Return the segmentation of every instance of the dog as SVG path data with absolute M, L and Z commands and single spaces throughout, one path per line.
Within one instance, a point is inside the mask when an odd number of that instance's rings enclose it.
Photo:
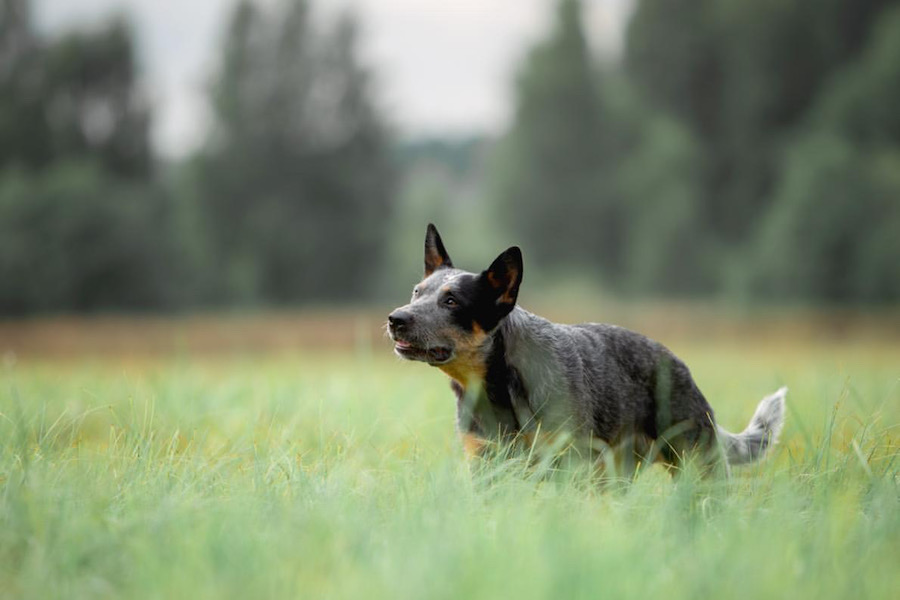
M 516 305 L 523 276 L 522 250 L 515 246 L 504 251 L 480 274 L 455 268 L 433 223 L 428 225 L 425 238 L 424 277 L 413 289 L 411 301 L 389 313 L 387 328 L 398 357 L 435 366 L 448 375 L 457 399 L 457 426 L 468 455 L 481 457 L 489 446 L 520 439 L 529 444 L 563 439 L 586 452 L 612 456 L 617 477 L 631 478 L 642 464 L 660 462 L 676 474 L 690 457 L 698 457 L 705 473 L 759 460 L 776 441 L 784 423 L 786 387 L 762 399 L 746 430 L 736 435 L 717 425 L 713 410 L 690 375 L 689 368 L 662 344 L 618 326 L 593 323 L 574 325 L 555 324 Z

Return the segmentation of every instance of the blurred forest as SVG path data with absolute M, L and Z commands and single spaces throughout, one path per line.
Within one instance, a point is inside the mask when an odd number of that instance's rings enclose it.
M 154 310 L 369 302 L 408 288 L 422 260 L 419 251 L 426 222 L 438 222 L 449 242 L 485 262 L 509 240 L 524 246 L 530 271 L 572 273 L 621 296 L 720 297 L 764 304 L 897 304 L 900 289 L 900 2 L 883 0 L 638 0 L 619 59 L 605 61 L 591 52 L 579 0 L 559 0 L 546 37 L 525 53 L 514 83 L 514 117 L 502 139 L 476 138 L 401 141 L 378 104 L 373 82 L 378 70 L 360 57 L 357 22 L 348 14 L 325 27 L 310 17 L 310 1 L 238 2 L 222 37 L 216 74 L 208 90 L 214 123 L 201 150 L 174 165 L 156 156 L 148 138 L 153 116 L 137 63 L 133 28 L 123 19 L 49 38 L 36 33 L 28 0 L 0 0 L 0 315 L 111 310 Z

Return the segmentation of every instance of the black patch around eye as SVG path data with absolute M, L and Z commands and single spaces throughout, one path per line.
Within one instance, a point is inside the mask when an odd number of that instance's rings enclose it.
M 472 273 L 459 278 L 451 293 L 460 305 L 452 311 L 452 318 L 455 324 L 465 331 L 470 332 L 477 326 L 485 331 L 490 331 L 497 327 L 501 319 L 509 313 L 512 307 L 508 305 L 498 305 L 496 301 L 496 295 L 483 278 Z
M 496 311 L 493 301 L 480 278 L 473 274 L 468 274 L 457 279 L 452 290 L 448 292 L 458 304 L 452 308 L 451 318 L 454 324 L 462 330 L 471 333 L 476 326 L 486 331 L 493 329 L 498 324 L 499 318 L 493 315 Z M 444 302 L 444 296 L 440 301 Z

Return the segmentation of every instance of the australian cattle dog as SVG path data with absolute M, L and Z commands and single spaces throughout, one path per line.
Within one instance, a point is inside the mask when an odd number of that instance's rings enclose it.
M 601 449 L 606 464 L 612 456 L 618 476 L 632 477 L 640 465 L 658 461 L 677 472 L 688 456 L 697 457 L 706 471 L 756 461 L 774 444 L 783 424 L 786 387 L 761 400 L 746 430 L 736 435 L 717 425 L 713 412 L 684 363 L 663 345 L 619 326 L 595 323 L 571 325 L 553 323 L 516 305 L 523 274 L 522 254 L 518 246 L 507 249 L 485 270 L 477 274 L 455 268 L 434 225 L 428 225 L 425 241 L 424 278 L 413 289 L 411 301 L 388 315 L 388 329 L 398 356 L 434 365 L 449 375 L 457 400 L 457 425 L 468 453 L 481 454 L 492 445 L 523 439 L 527 441 L 569 439 L 573 448 Z

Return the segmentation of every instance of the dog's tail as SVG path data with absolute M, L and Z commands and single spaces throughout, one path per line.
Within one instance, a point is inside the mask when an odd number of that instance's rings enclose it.
M 762 458 L 768 448 L 775 444 L 784 422 L 785 414 L 785 398 L 787 391 L 787 387 L 781 387 L 777 391 L 761 400 L 749 424 L 745 430 L 737 434 L 731 433 L 718 426 L 718 435 L 727 457 L 729 464 L 736 465 L 749 463 Z

